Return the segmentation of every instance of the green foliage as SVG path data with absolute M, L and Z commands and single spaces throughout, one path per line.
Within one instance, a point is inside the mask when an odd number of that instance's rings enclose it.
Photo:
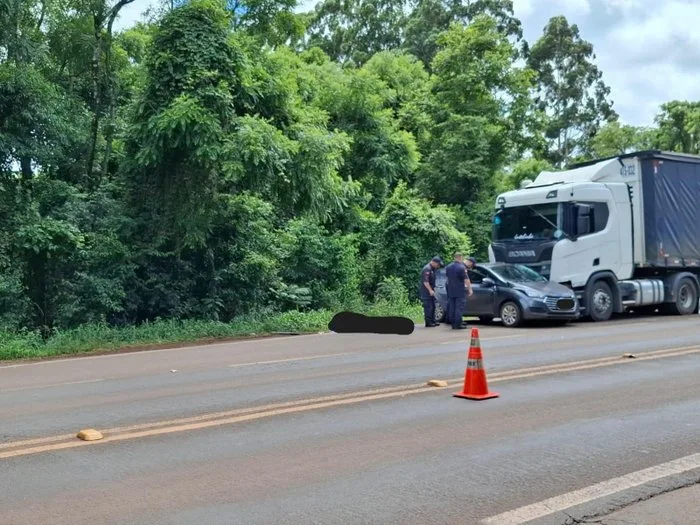
M 442 48 L 433 62 L 434 75 L 433 84 L 435 122 L 431 134 L 428 155 L 424 164 L 420 183 L 425 194 L 447 203 L 464 204 L 474 203 L 493 191 L 493 174 L 503 167 L 512 151 L 522 146 L 522 136 L 526 120 L 532 76 L 531 71 L 515 67 L 516 51 L 505 35 L 498 31 L 496 21 L 486 17 L 480 17 L 467 28 L 454 26 L 439 39 Z
M 301 287 L 294 285 L 289 286 L 283 283 L 278 290 L 273 289 L 272 292 L 278 305 L 283 309 L 307 307 L 312 304 L 312 293 L 310 289 Z
M 357 243 L 354 236 L 328 232 L 324 227 L 307 217 L 292 220 L 286 226 L 283 240 L 286 253 L 283 257 L 281 275 L 285 282 L 310 288 L 313 299 L 311 304 L 313 308 L 334 307 L 356 303 L 359 299 L 359 279 L 361 272 Z
M 539 174 L 544 171 L 554 171 L 553 166 L 547 161 L 530 157 L 521 160 L 516 163 L 504 174 L 500 181 L 499 192 L 503 192 L 513 190 L 520 187 L 520 183 L 526 180 L 534 181 Z
M 522 43 L 521 48 L 522 53 L 527 51 L 526 43 L 522 39 L 522 30 L 520 21 L 514 17 L 512 0 L 477 0 L 466 2 L 457 2 L 441 0 L 419 0 L 407 20 L 403 47 L 423 62 L 429 69 L 440 47 L 439 40 L 442 34 L 449 29 L 452 24 L 467 26 L 480 16 L 487 15 L 496 21 L 498 31 L 504 35 Z
M 127 162 L 126 167 L 130 180 L 135 210 L 143 215 L 149 237 L 159 237 L 167 231 L 176 234 L 178 247 L 203 245 L 212 220 L 210 203 L 216 196 L 217 177 L 224 171 L 227 152 L 225 136 L 234 126 L 237 96 L 242 88 L 241 69 L 244 56 L 228 35 L 229 17 L 219 4 L 205 0 L 197 0 L 170 12 L 165 16 L 155 37 L 147 63 L 148 77 L 143 96 L 138 105 L 126 144 Z
M 621 124 L 618 120 L 604 125 L 590 142 L 591 158 L 601 158 L 654 148 L 657 141 L 657 132 L 654 130 Z M 669 149 L 665 144 L 663 149 Z
M 389 105 L 395 92 L 370 70 L 344 71 L 331 63 L 317 68 L 317 80 L 322 86 L 315 103 L 329 115 L 328 127 L 343 131 L 351 140 L 351 145 L 339 172 L 345 181 L 359 181 L 370 197 L 369 208 L 375 211 L 379 211 L 391 190 L 400 180 L 408 180 L 417 168 L 420 156 L 414 136 L 402 128 Z
M 398 48 L 402 41 L 402 34 L 406 18 L 405 10 L 408 4 L 405 0 L 323 0 L 316 8 L 313 21 L 309 28 L 309 45 L 320 48 L 333 60 L 342 63 L 348 62 L 360 66 L 367 62 L 374 54 L 385 50 Z
M 455 214 L 444 206 L 435 205 L 428 201 L 421 199 L 417 192 L 408 188 L 405 183 L 399 183 L 379 217 L 377 225 L 377 238 L 368 257 L 373 267 L 374 282 L 378 283 L 387 275 L 398 277 L 410 291 L 412 297 L 416 295 L 421 268 L 434 256 L 439 255 L 449 259 L 454 251 L 460 250 L 465 253 L 471 253 L 472 249 L 470 238 L 455 227 Z
M 557 167 L 562 167 L 577 155 L 586 154 L 588 142 L 595 136 L 603 123 L 615 119 L 616 115 L 609 100 L 610 88 L 602 81 L 602 73 L 594 63 L 595 57 L 592 45 L 581 38 L 578 27 L 570 24 L 564 16 L 558 16 L 551 19 L 545 27 L 543 36 L 534 44 L 530 52 L 528 64 L 539 75 L 535 103 L 544 116 L 544 133 L 548 143 L 543 155 Z
M 679 152 L 696 154 L 700 153 L 700 102 L 672 101 L 662 105 L 661 110 L 656 119 L 658 126 L 658 134 L 657 139 L 659 147 L 665 150 Z
M 376 299 L 378 303 L 397 305 L 401 305 L 409 303 L 407 289 L 402 280 L 395 276 L 389 276 L 383 278 L 377 287 Z
M 37 166 L 67 180 L 79 180 L 79 176 L 86 137 L 84 130 L 87 120 L 85 108 L 77 101 L 67 96 L 61 88 L 52 83 L 34 66 L 7 62 L 0 64 L 0 171 L 10 172 L 14 163 L 19 163 L 23 178 L 30 179 L 34 176 Z

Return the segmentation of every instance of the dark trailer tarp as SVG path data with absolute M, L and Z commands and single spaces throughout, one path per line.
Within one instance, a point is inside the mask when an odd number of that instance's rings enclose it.
M 666 154 L 649 154 L 641 157 L 646 258 L 645 265 L 679 267 L 700 266 L 700 158 L 681 158 Z

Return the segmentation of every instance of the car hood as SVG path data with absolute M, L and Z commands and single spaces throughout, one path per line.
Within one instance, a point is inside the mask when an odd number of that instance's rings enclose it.
M 559 297 L 574 297 L 574 292 L 565 286 L 551 281 L 545 282 L 531 282 L 525 283 L 513 282 L 509 283 L 515 288 L 524 290 L 528 289 L 537 291 L 545 295 Z

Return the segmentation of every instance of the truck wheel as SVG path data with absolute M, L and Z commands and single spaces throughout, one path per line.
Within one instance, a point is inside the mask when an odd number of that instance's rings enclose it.
M 676 302 L 669 304 L 666 310 L 675 315 L 684 315 L 693 314 L 696 310 L 698 303 L 698 294 L 694 282 L 689 278 L 684 278 L 680 280 L 676 294 Z
M 587 299 L 586 309 L 588 314 L 592 320 L 597 322 L 609 320 L 612 316 L 614 299 L 610 286 L 604 281 L 600 280 L 595 282 Z
M 513 328 L 522 324 L 522 313 L 521 309 L 517 303 L 510 301 L 508 301 L 501 306 L 500 311 L 500 317 L 503 325 L 508 328 Z

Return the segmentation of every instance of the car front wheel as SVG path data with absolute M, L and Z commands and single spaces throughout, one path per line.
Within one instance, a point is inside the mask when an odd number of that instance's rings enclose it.
M 517 303 L 511 301 L 507 301 L 500 307 L 500 316 L 502 324 L 506 327 L 511 328 L 520 326 L 522 323 L 522 311 L 520 307 Z

